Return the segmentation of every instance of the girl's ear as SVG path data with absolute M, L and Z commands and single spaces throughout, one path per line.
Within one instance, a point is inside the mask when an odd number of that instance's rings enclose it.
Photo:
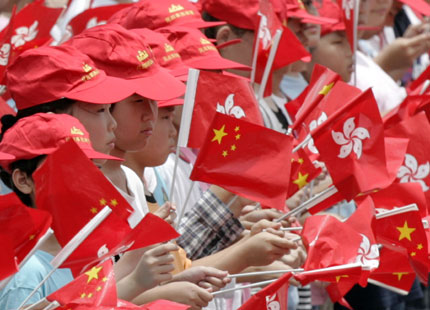
M 219 45 L 226 42 L 231 40 L 233 35 L 234 35 L 231 29 L 228 25 L 224 25 L 219 28 L 216 34 L 216 38 L 215 38 L 218 45 Z
M 34 190 L 34 183 L 30 175 L 29 177 L 26 172 L 24 172 L 19 169 L 15 169 L 12 173 L 12 180 L 14 184 L 15 187 L 24 194 L 32 194 Z

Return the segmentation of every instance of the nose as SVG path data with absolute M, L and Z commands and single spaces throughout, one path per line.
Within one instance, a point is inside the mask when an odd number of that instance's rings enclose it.
M 115 131 L 117 127 L 117 122 L 116 122 L 109 109 L 108 114 L 108 130 L 109 132 L 113 132 Z
M 142 111 L 142 119 L 145 121 L 154 121 L 157 119 L 158 115 L 158 106 L 156 102 L 152 100 L 146 99 Z

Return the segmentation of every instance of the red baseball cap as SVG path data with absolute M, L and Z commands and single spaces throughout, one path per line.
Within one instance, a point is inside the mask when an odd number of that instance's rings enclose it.
M 151 49 L 158 63 L 163 67 L 169 70 L 169 73 L 176 77 L 182 81 L 186 81 L 187 79 L 189 67 L 182 62 L 181 57 L 165 36 L 160 33 L 154 31 L 146 28 L 141 28 L 137 29 L 133 29 L 131 30 L 141 36 Z
M 202 19 L 197 7 L 187 0 L 141 0 L 130 7 L 122 10 L 113 15 L 108 22 L 111 23 L 116 23 L 128 29 L 141 28 L 148 28 L 154 30 L 158 28 L 174 25 L 186 26 L 196 28 L 206 28 L 225 24 L 225 22 L 207 22 Z
M 122 79 L 107 76 L 105 72 L 96 66 L 89 57 L 70 46 L 59 46 L 53 47 L 47 46 L 25 51 L 7 68 L 5 77 L 7 85 L 12 97 L 15 101 L 18 110 L 65 98 L 97 104 L 108 104 L 120 101 L 130 96 L 133 92 Z
M 302 23 L 319 24 L 332 24 L 336 23 L 336 20 L 331 18 L 319 16 L 316 16 L 308 13 L 305 6 L 302 1 L 303 0 L 286 0 L 287 13 L 287 17 L 300 18 Z
M 74 37 L 66 43 L 72 45 L 87 55 L 95 62 L 98 67 L 104 69 L 109 76 L 119 77 L 126 80 L 134 89 L 134 93 L 153 100 L 169 100 L 183 95 L 185 91 L 185 85 L 173 76 L 165 69 L 159 66 L 150 48 L 141 36 L 130 30 L 128 30 L 117 24 L 108 24 L 91 28 Z
M 423 0 L 397 0 L 407 5 L 414 10 L 426 16 L 430 16 L 430 4 Z
M 321 37 L 329 33 L 337 31 L 345 31 L 346 27 L 343 18 L 342 11 L 338 5 L 334 2 L 330 0 L 323 0 L 321 7 L 318 7 L 318 11 L 321 17 L 326 17 L 335 20 L 335 22 L 330 24 L 321 24 Z
M 184 99 L 182 98 L 178 98 L 174 99 L 165 101 L 159 101 L 157 102 L 158 108 L 161 108 L 174 106 L 183 105 L 184 103 Z
M 202 0 L 202 7 L 203 11 L 216 18 L 222 21 L 226 21 L 227 23 L 239 28 L 243 29 L 254 30 L 258 27 L 258 22 L 259 0 Z
M 217 49 L 202 32 L 196 29 L 185 27 L 181 27 L 167 27 L 158 29 L 157 31 L 163 34 L 172 44 L 181 56 L 183 62 L 190 67 L 198 69 L 213 70 L 235 69 L 250 70 L 252 69 L 247 66 L 221 57 Z
M 119 158 L 101 153 L 94 150 L 91 144 L 89 135 L 82 124 L 73 116 L 66 114 L 44 113 L 39 113 L 19 119 L 13 126 L 6 131 L 0 144 L 0 152 L 4 152 L 13 155 L 14 159 L 1 158 L 0 164 L 3 168 L 8 169 L 10 164 L 15 161 L 35 158 L 40 155 L 47 155 L 52 153 L 61 145 L 71 139 L 73 139 L 86 155 L 92 159 L 99 159 L 122 160 Z

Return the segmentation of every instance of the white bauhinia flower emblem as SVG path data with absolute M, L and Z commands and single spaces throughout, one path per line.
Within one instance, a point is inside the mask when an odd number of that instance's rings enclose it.
M 34 40 L 36 37 L 38 33 L 37 26 L 38 26 L 38 22 L 37 20 L 29 27 L 24 27 L 26 26 L 15 28 L 16 35 L 12 36 L 11 41 L 11 42 L 15 48 L 23 45 L 30 41 Z
M 243 109 L 239 106 L 235 106 L 234 103 L 234 94 L 230 94 L 229 96 L 228 94 L 223 107 L 218 101 L 216 111 L 225 114 L 232 116 L 233 116 L 239 119 L 246 116 L 246 115 Z
M 320 116 L 316 120 L 312 120 L 309 125 L 309 130 L 312 131 L 318 127 L 325 121 L 327 120 L 327 116 L 325 112 L 322 112 Z M 307 145 L 309 150 L 310 151 L 315 154 L 317 154 L 319 153 L 317 149 L 314 144 L 314 141 L 311 137 Z
M 338 132 L 332 131 L 332 137 L 336 144 L 342 145 L 338 158 L 345 158 L 353 151 L 357 155 L 357 159 L 360 159 L 362 152 L 362 140 L 370 137 L 368 130 L 362 127 L 355 128 L 354 117 L 351 117 L 345 121 L 343 128 L 343 132 Z
M 5 44 L 4 43 L 0 49 L 0 65 L 5 66 L 7 66 L 9 58 L 10 52 L 10 48 L 11 48 L 10 44 L 6 43 Z
M 97 257 L 100 258 L 104 257 L 105 255 L 109 253 L 109 249 L 108 249 L 106 244 L 102 245 L 98 250 L 97 253 Z
M 106 24 L 108 22 L 106 21 L 99 21 L 98 22 L 97 17 L 94 17 L 92 18 L 88 21 L 86 25 L 86 29 L 87 29 L 100 25 Z
M 345 16 L 347 20 L 350 20 L 351 16 L 351 10 L 355 9 L 354 8 L 354 0 L 343 0 L 342 4 L 342 8 L 343 8 L 345 12 Z
M 369 240 L 365 235 L 361 234 L 363 238 L 363 239 L 358 250 L 358 254 L 356 258 L 356 262 L 360 263 L 363 265 L 370 267 L 372 269 L 377 268 L 379 265 L 379 250 L 377 244 L 370 244 Z
M 280 310 L 280 303 L 274 299 L 276 299 L 276 292 L 273 296 L 267 297 L 266 298 L 266 302 L 267 310 Z
M 266 50 L 268 49 L 272 42 L 272 36 L 270 31 L 267 25 L 267 20 L 266 16 L 262 15 L 259 29 L 259 38 L 261 41 L 263 49 Z
M 416 182 L 420 183 L 424 192 L 429 191 L 429 186 L 425 183 L 424 179 L 428 177 L 430 173 L 430 166 L 429 162 L 419 165 L 418 162 L 414 156 L 410 154 L 405 154 L 404 166 L 400 167 L 396 177 L 400 179 L 400 183 L 412 182 Z

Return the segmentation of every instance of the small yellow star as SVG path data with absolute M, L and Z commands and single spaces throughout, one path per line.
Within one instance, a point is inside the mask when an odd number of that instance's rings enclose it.
M 407 239 L 410 241 L 412 241 L 411 238 L 411 234 L 417 229 L 415 228 L 409 228 L 408 225 L 407 221 L 405 221 L 403 227 L 396 227 L 396 228 L 400 233 L 399 237 L 399 241 L 406 238 Z
M 112 199 L 110 202 L 113 207 L 117 206 L 118 205 L 118 201 L 116 199 Z
M 226 150 L 222 152 L 222 156 L 224 157 L 228 156 L 228 152 Z
M 107 202 L 103 197 L 102 200 L 101 198 L 99 202 L 101 206 L 106 206 Z
M 318 93 L 322 95 L 327 95 L 332 88 L 333 88 L 334 84 L 334 82 L 331 83 L 327 85 L 324 85 L 324 86 L 320 92 Z
M 236 150 L 236 146 L 234 145 L 232 145 L 231 148 L 232 151 L 235 151 Z
M 102 287 L 100 286 L 99 285 L 96 289 L 97 292 L 101 291 Z
M 90 270 L 84 273 L 88 276 L 88 278 L 87 283 L 88 283 L 93 279 L 98 279 L 98 274 L 103 267 L 101 266 L 99 267 L 94 267 Z
M 35 237 L 35 235 L 33 234 L 29 236 L 29 240 L 33 240 Z
M 98 211 L 98 209 L 94 207 L 90 209 L 90 212 L 94 214 L 96 214 Z
M 423 245 L 421 243 L 417 245 L 417 249 L 419 250 L 423 249 Z
M 394 272 L 393 275 L 397 275 L 398 281 L 401 281 L 402 276 L 405 275 L 410 274 L 406 272 Z
M 87 296 L 87 298 L 92 298 L 93 296 L 92 292 L 91 294 L 90 292 Z
M 299 171 L 297 179 L 292 182 L 297 185 L 299 189 L 300 189 L 307 185 L 308 184 L 307 179 L 309 175 L 310 174 L 306 174 L 302 175 L 300 171 Z
M 83 292 L 80 296 L 80 298 L 85 298 L 86 296 L 85 292 L 84 294 Z
M 229 134 L 224 131 L 225 129 L 225 125 L 223 125 L 219 130 L 213 129 L 213 131 L 215 135 L 212 139 L 211 142 L 217 141 L 219 145 L 220 143 L 221 145 L 222 138 L 227 135 Z
M 239 140 L 241 136 L 242 135 L 238 134 L 235 136 L 236 140 Z
M 240 129 L 239 125 L 238 127 L 237 125 L 234 130 L 236 132 L 238 132 Z
M 108 279 L 109 278 L 105 277 L 102 279 L 102 282 L 106 282 Z
M 303 158 L 300 158 L 296 161 L 300 164 L 303 164 L 304 162 Z
M 342 278 L 347 278 L 350 276 L 346 275 L 339 275 L 341 276 L 336 276 L 336 282 L 338 283 L 341 279 Z
M 416 256 L 416 252 L 411 252 L 410 255 L 412 257 Z

